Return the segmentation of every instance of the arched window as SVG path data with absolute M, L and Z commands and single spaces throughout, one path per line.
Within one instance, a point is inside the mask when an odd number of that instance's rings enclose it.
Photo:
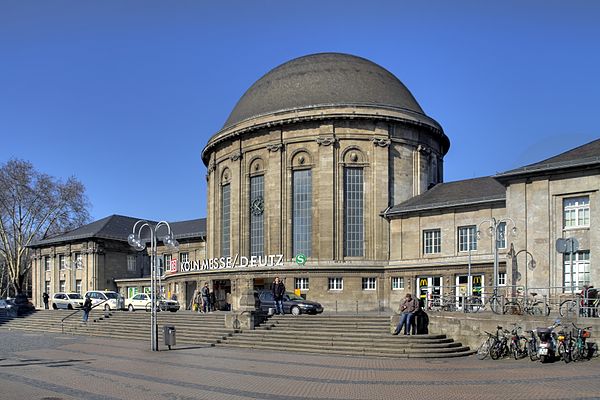
M 363 168 L 357 167 L 344 167 L 344 256 L 351 257 L 362 257 L 364 254 L 364 200 L 364 189 Z
M 292 176 L 292 193 L 293 197 L 292 206 L 293 223 L 292 227 L 293 233 L 293 255 L 303 254 L 309 258 L 312 254 L 312 174 L 310 169 L 294 170 Z
M 250 177 L 250 256 L 260 256 L 264 255 L 264 209 L 265 205 L 264 200 L 264 175 L 258 175 Z

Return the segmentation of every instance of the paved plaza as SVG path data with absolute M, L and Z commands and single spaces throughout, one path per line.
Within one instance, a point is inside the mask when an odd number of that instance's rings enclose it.
M 0 400 L 41 399 L 47 400 L 68 399 L 109 400 L 196 399 L 442 399 L 600 399 L 600 357 L 588 362 L 542 364 L 525 360 L 480 361 L 473 357 L 454 359 L 416 360 L 367 358 L 295 354 L 283 352 L 262 352 L 188 346 L 177 346 L 171 351 L 150 352 L 150 343 L 48 334 L 0 331 Z

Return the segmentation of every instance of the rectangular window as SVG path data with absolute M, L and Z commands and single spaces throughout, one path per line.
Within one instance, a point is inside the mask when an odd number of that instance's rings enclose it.
M 301 170 L 293 172 L 293 208 L 292 212 L 293 216 L 293 255 L 302 254 L 310 258 L 312 247 L 312 183 L 311 170 Z
M 61 292 L 65 292 L 66 290 L 66 284 L 65 280 L 60 280 L 59 283 L 59 291 Z
M 328 290 L 343 290 L 343 278 L 339 277 L 336 277 L 332 278 L 328 278 Z
M 67 269 L 67 260 L 65 255 L 59 255 L 59 268 L 60 270 L 64 270 Z
M 180 252 L 179 255 L 179 260 L 181 266 L 184 262 L 185 263 L 189 262 L 189 252 Z
M 364 195 L 363 190 L 363 168 L 344 168 L 344 256 L 351 257 L 362 257 L 364 253 L 363 210 L 363 199 Z
M 584 196 L 582 197 L 563 199 L 564 217 L 564 228 L 589 227 L 590 225 L 590 213 L 589 196 Z
M 476 226 L 473 225 L 471 226 L 458 227 L 458 251 L 461 252 L 469 251 L 469 250 L 473 251 L 477 250 Z
M 264 212 L 264 176 L 262 175 L 251 177 L 250 182 L 250 256 L 260 256 L 264 255 L 264 226 L 263 222 Z
M 51 285 L 50 281 L 45 281 L 45 292 L 48 294 L 52 293 L 51 292 L 51 288 L 50 284 Z
M 391 280 L 391 286 L 392 290 L 399 290 L 404 289 L 404 277 L 392 277 Z
M 83 261 L 82 254 L 80 253 L 74 253 L 73 259 L 75 268 L 81 270 L 83 267 Z
M 376 278 L 374 277 L 363 277 L 362 280 L 362 289 L 365 290 L 376 290 Z
M 81 294 L 82 292 L 82 280 L 76 280 L 76 292 Z
M 127 270 L 130 272 L 134 272 L 136 269 L 136 255 L 127 255 Z
M 295 278 L 295 286 L 294 284 L 295 289 L 302 290 L 302 291 L 309 290 L 309 278 L 305 277 L 301 278 Z
M 45 256 L 44 259 L 44 270 L 47 271 L 51 271 L 51 260 L 52 260 L 50 256 Z
M 572 270 L 571 268 L 570 253 L 564 253 L 564 284 L 566 292 L 571 292 L 572 286 L 576 292 L 581 290 L 584 285 L 590 285 L 590 251 L 579 251 L 574 253 L 573 254 Z
M 506 286 L 506 280 L 507 274 L 504 272 L 499 272 L 498 275 L 498 286 Z
M 221 187 L 221 257 L 230 257 L 230 184 L 227 184 Z
M 497 237 L 496 239 L 498 244 L 498 248 L 503 249 L 507 248 L 506 235 L 506 222 L 499 222 L 497 226 Z
M 163 257 L 164 263 L 164 267 L 165 267 L 167 271 L 174 272 L 176 272 L 176 263 L 173 263 L 172 254 L 164 254 Z
M 427 230 L 423 231 L 423 254 L 433 254 L 441 252 L 441 232 L 438 228 L 433 230 Z

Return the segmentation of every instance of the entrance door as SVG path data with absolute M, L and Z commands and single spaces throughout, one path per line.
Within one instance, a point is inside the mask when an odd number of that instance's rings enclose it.
M 231 280 L 214 280 L 213 283 L 213 291 L 215 298 L 215 306 L 217 310 L 225 311 L 229 311 L 231 308 L 230 302 L 231 292 Z
M 185 284 L 185 298 L 186 304 L 182 305 L 186 308 L 184 309 L 190 310 L 192 309 L 193 301 L 194 301 L 193 297 L 197 287 L 197 282 L 195 281 L 186 281 Z
M 438 300 L 442 295 L 442 285 L 441 287 L 442 278 L 439 276 L 436 277 L 421 277 L 417 278 L 417 283 L 416 283 L 418 290 L 417 296 L 421 302 L 421 305 L 426 309 L 431 309 L 431 303 Z
M 464 295 L 465 296 L 469 297 L 473 296 L 482 297 L 482 289 L 484 281 L 484 277 L 481 273 L 476 275 L 471 275 L 470 281 L 468 275 L 456 275 L 456 302 L 458 308 L 462 308 L 462 303 Z M 471 288 L 471 292 L 469 294 L 469 287 Z

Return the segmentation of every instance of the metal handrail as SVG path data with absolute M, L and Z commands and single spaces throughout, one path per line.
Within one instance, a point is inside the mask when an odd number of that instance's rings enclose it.
M 61 331 L 64 335 L 64 321 L 71 317 L 72 316 L 84 310 L 81 308 L 76 310 L 62 319 L 61 322 Z M 105 299 L 95 305 L 92 306 L 92 310 L 93 309 L 102 304 L 105 303 L 111 299 Z

